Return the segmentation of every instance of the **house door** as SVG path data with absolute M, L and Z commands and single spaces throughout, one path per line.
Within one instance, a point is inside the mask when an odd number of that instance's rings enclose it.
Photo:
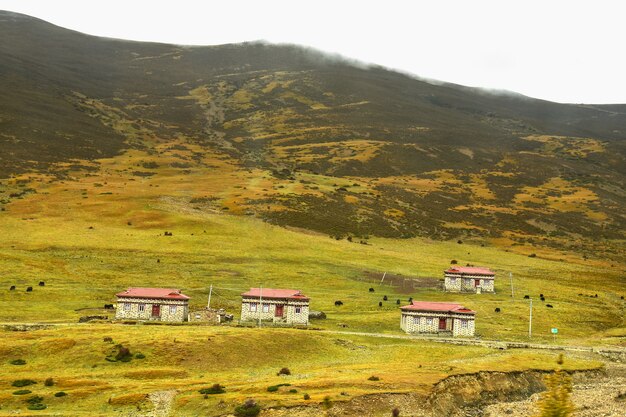
M 160 305 L 152 305 L 152 317 L 160 317 Z
M 283 317 L 284 305 L 276 305 L 275 310 L 275 316 L 278 317 Z
M 444 318 L 440 318 L 439 321 L 439 330 L 446 330 L 446 319 Z
M 475 287 L 479 287 L 480 285 L 480 279 L 475 279 L 474 281 L 474 285 Z

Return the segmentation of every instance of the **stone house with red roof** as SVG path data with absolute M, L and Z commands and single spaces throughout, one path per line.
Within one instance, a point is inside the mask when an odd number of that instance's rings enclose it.
M 457 303 L 440 302 L 413 301 L 412 304 L 401 307 L 401 329 L 408 333 L 433 334 L 452 336 L 470 337 L 474 336 L 475 330 L 475 312 Z
M 495 293 L 495 273 L 488 268 L 480 267 L 461 267 L 453 266 L 444 272 L 444 287 L 445 291 L 454 292 Z
M 190 298 L 182 293 L 180 289 L 162 288 L 128 288 L 127 290 L 116 294 L 117 298 L 116 319 L 137 320 L 173 322 L 183 322 L 188 320 L 189 307 L 188 303 Z
M 286 289 L 256 288 L 251 288 L 249 291 L 242 294 L 242 300 L 241 321 L 257 321 L 259 320 L 279 324 L 302 325 L 308 325 L 309 319 L 309 298 L 302 294 L 300 290 Z

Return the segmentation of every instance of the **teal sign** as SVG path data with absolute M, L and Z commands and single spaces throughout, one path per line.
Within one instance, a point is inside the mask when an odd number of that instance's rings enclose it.
M 552 328 L 551 331 L 552 334 L 556 334 L 558 333 L 558 329 L 556 328 Z

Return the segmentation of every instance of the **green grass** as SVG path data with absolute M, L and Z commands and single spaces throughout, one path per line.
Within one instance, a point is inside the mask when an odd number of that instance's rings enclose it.
M 333 402 L 364 394 L 390 392 L 428 392 L 434 383 L 449 375 L 488 370 L 550 369 L 555 356 L 547 352 L 493 350 L 481 347 L 445 345 L 424 341 L 331 334 L 313 329 L 400 334 L 397 298 L 404 306 L 410 296 L 417 300 L 458 301 L 477 311 L 476 333 L 486 339 L 527 341 L 528 303 L 522 297 L 529 293 L 534 299 L 533 342 L 554 343 L 549 329 L 559 327 L 558 343 L 618 345 L 624 343 L 623 301 L 619 297 L 626 292 L 619 264 L 612 267 L 601 261 L 584 261 L 575 253 L 542 253 L 534 259 L 495 247 L 417 239 L 398 240 L 371 237 L 367 246 L 318 234 L 276 227 L 252 217 L 224 215 L 208 210 L 197 210 L 183 198 L 166 196 L 176 185 L 174 179 L 155 188 L 111 178 L 106 186 L 118 190 L 112 195 L 90 194 L 83 200 L 84 179 L 76 182 L 41 184 L 38 193 L 12 203 L 0 215 L 0 262 L 5 288 L 0 290 L 0 322 L 36 322 L 59 323 L 55 328 L 25 332 L 3 332 L 0 349 L 0 396 L 4 409 L 25 410 L 26 404 L 13 395 L 12 380 L 34 379 L 33 395 L 44 397 L 48 412 L 70 415 L 113 415 L 152 407 L 148 394 L 164 390 L 179 389 L 173 405 L 176 415 L 188 416 L 228 412 L 252 396 L 264 406 L 302 404 L 303 398 L 282 390 L 268 392 L 266 387 L 289 383 L 291 389 L 310 394 L 312 403 L 320 403 L 328 396 Z M 192 297 L 191 308 L 204 308 L 211 283 L 215 289 L 210 303 L 239 316 L 241 293 L 254 286 L 298 288 L 311 297 L 311 309 L 324 311 L 328 318 L 311 322 L 311 330 L 195 326 L 129 326 L 118 324 L 77 324 L 79 316 L 114 314 L 100 307 L 115 300 L 114 293 L 130 286 L 156 286 L 179 287 Z M 496 294 L 448 294 L 434 288 L 399 289 L 379 280 L 383 273 L 413 277 L 440 277 L 451 260 L 492 267 L 497 273 Z M 109 362 L 105 359 L 117 343 L 146 356 L 140 360 Z M 225 393 L 204 399 L 198 390 L 217 383 L 226 387 Z M 572 356 L 567 362 L 573 369 L 599 366 L 595 361 Z M 508 273 L 512 272 L 516 297 L 510 297 Z M 554 307 L 548 310 L 538 298 L 541 292 Z M 284 366 L 291 370 L 291 376 L 276 376 Z M 55 387 L 44 387 L 45 378 L 54 378 Z M 20 358 L 27 363 L 9 367 L 10 361 Z M 54 397 L 59 390 L 69 394 L 65 397 Z M 380 381 L 366 380 L 374 374 Z M 336 308 L 336 299 L 345 304 Z M 102 340 L 110 336 L 114 344 Z M 382 307 L 377 304 L 387 295 Z
M 13 395 L 10 381 L 14 379 L 32 379 L 39 382 L 31 387 L 34 395 L 43 397 L 51 412 L 60 412 L 69 415 L 114 415 L 134 409 L 139 404 L 146 410 L 151 406 L 145 402 L 146 395 L 157 390 L 175 389 L 179 391 L 174 404 L 175 415 L 208 415 L 224 408 L 231 410 L 247 398 L 253 397 L 265 406 L 297 404 L 303 400 L 290 394 L 288 389 L 268 393 L 268 386 L 290 384 L 289 388 L 307 392 L 315 403 L 329 395 L 335 402 L 342 399 L 341 392 L 349 391 L 351 396 L 380 392 L 428 392 L 431 385 L 446 376 L 488 369 L 502 371 L 532 369 L 551 369 L 554 359 L 554 353 L 511 350 L 503 351 L 471 346 L 453 346 L 414 340 L 380 339 L 344 335 L 336 336 L 313 331 L 290 329 L 267 329 L 194 326 L 173 327 L 165 326 L 136 326 L 99 324 L 86 326 L 77 325 L 27 332 L 4 332 L 0 354 L 7 356 L 8 348 L 21 351 L 29 363 L 10 375 L 0 373 L 0 397 L 3 401 L 3 409 L 23 409 L 26 405 Z M 105 361 L 111 343 L 103 342 L 103 336 L 108 336 L 132 349 L 147 352 L 146 359 L 124 363 Z M 595 367 L 599 363 L 582 358 L 572 357 L 566 362 L 571 369 Z M 226 387 L 226 392 L 206 399 L 198 391 L 216 383 Z M 55 378 L 55 387 L 47 387 L 40 383 L 47 377 Z M 288 366 L 292 374 L 288 376 L 278 376 L 277 371 Z M 67 393 L 67 397 L 54 397 L 59 390 Z M 368 381 L 370 375 L 378 376 L 380 381 Z

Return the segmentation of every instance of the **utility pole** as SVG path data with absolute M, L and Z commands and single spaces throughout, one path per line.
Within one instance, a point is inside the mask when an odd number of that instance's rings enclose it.
M 259 313 L 258 322 L 258 326 L 261 327 L 261 317 L 263 305 L 262 304 L 262 286 L 260 287 L 259 298 L 259 310 L 258 308 Z
M 212 283 L 210 286 L 210 290 L 208 298 L 207 309 L 208 310 L 210 309 L 210 305 L 212 292 Z
M 512 278 L 512 274 L 513 273 L 509 272 L 510 283 L 511 289 L 511 296 L 513 299 L 514 295 L 513 285 Z
M 529 318 L 529 340 L 532 336 L 532 297 L 530 300 Z

